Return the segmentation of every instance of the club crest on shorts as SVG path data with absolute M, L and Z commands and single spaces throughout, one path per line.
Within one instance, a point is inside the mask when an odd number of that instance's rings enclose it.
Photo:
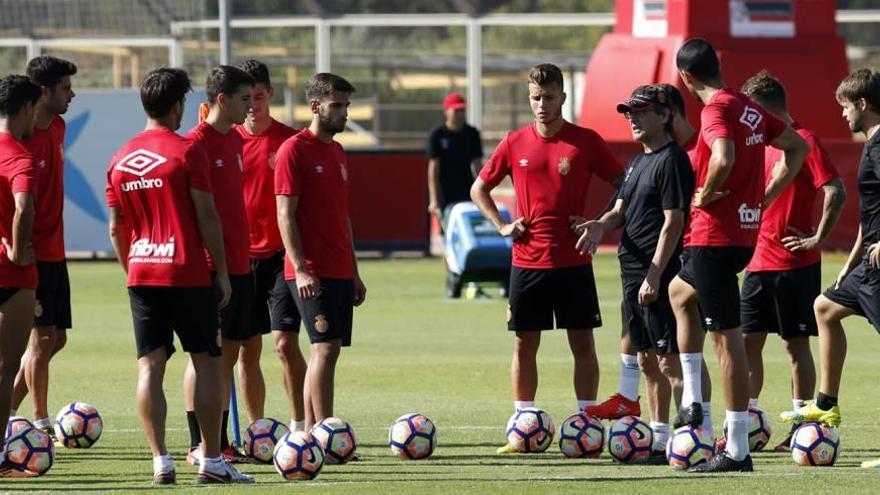
M 565 176 L 570 172 L 571 168 L 570 162 L 568 157 L 560 157 L 557 167 L 560 175 Z
M 43 314 L 44 313 L 44 309 L 42 305 L 40 300 L 36 300 L 35 304 L 34 313 L 34 314 L 36 318 L 40 318 Z
M 315 326 L 316 330 L 320 333 L 326 333 L 329 328 L 329 323 L 326 318 L 323 314 L 320 314 L 315 316 Z

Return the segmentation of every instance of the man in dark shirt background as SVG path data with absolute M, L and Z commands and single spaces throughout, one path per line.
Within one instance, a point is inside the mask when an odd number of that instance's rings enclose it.
M 470 201 L 470 189 L 475 177 L 481 166 L 480 160 L 483 156 L 480 132 L 465 122 L 466 102 L 460 93 L 452 92 L 445 97 L 443 103 L 445 122 L 431 131 L 427 145 L 429 200 L 428 210 L 429 214 L 435 215 L 444 227 L 449 206 L 459 202 Z

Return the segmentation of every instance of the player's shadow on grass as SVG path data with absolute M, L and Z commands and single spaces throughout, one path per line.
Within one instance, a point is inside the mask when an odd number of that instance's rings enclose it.
M 880 448 L 853 448 L 845 447 L 844 452 L 848 455 L 855 453 L 860 454 L 858 455 L 872 456 L 876 457 L 880 456 Z

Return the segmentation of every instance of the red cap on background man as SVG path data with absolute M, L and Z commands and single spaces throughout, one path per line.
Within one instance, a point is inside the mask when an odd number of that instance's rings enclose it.
M 466 102 L 464 98 L 459 92 L 454 92 L 449 94 L 444 98 L 443 102 L 443 106 L 444 110 L 453 109 L 463 109 L 467 107 Z

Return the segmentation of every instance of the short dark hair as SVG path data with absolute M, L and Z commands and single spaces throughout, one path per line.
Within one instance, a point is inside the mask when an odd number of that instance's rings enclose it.
M 44 55 L 33 58 L 27 64 L 26 72 L 27 76 L 42 86 L 51 88 L 58 84 L 64 77 L 74 75 L 78 72 L 76 65 L 66 60 L 48 55 Z
M 210 104 L 214 104 L 219 94 L 232 94 L 238 91 L 241 86 L 253 86 L 255 82 L 253 77 L 243 70 L 232 66 L 225 65 L 221 65 L 213 68 L 206 80 L 206 95 Z
M 255 59 L 248 59 L 239 64 L 238 68 L 249 74 L 254 80 L 256 84 L 262 84 L 267 87 L 271 87 L 270 74 L 267 66 L 263 63 Z
M 787 107 L 787 100 L 786 91 L 782 83 L 765 69 L 759 72 L 747 80 L 741 88 L 741 92 L 761 105 L 772 110 L 781 111 L 786 111 Z
M 9 117 L 17 115 L 27 102 L 34 104 L 38 101 L 42 93 L 42 89 L 38 84 L 28 77 L 23 75 L 9 75 L 0 79 L 0 117 Z
M 670 107 L 675 111 L 684 116 L 686 115 L 685 110 L 685 104 L 684 99 L 680 91 L 673 85 L 668 83 L 664 83 L 659 85 L 667 94 Z
M 563 77 L 561 69 L 557 66 L 553 64 L 540 64 L 531 68 L 528 75 L 528 81 L 542 87 L 547 85 L 554 84 L 558 85 L 560 90 L 564 89 Z
M 183 69 L 162 67 L 150 71 L 144 78 L 141 85 L 140 94 L 143 107 L 149 117 L 154 118 L 160 118 L 168 115 L 174 105 L 184 100 L 187 93 L 192 90 L 191 82 L 187 73 Z
M 872 111 L 880 113 L 880 73 L 871 69 L 863 68 L 850 73 L 847 77 L 842 80 L 837 89 L 835 95 L 839 101 L 847 100 L 854 103 L 863 98 L 867 101 Z
M 676 64 L 679 71 L 685 71 L 689 73 L 701 82 L 705 82 L 720 78 L 720 63 L 716 51 L 709 42 L 701 38 L 693 38 L 686 41 L 679 49 L 676 56 Z
M 340 76 L 330 73 L 317 73 L 308 81 L 306 95 L 309 101 L 314 99 L 321 100 L 328 97 L 333 93 L 341 93 L 352 94 L 357 90 L 345 79 Z

